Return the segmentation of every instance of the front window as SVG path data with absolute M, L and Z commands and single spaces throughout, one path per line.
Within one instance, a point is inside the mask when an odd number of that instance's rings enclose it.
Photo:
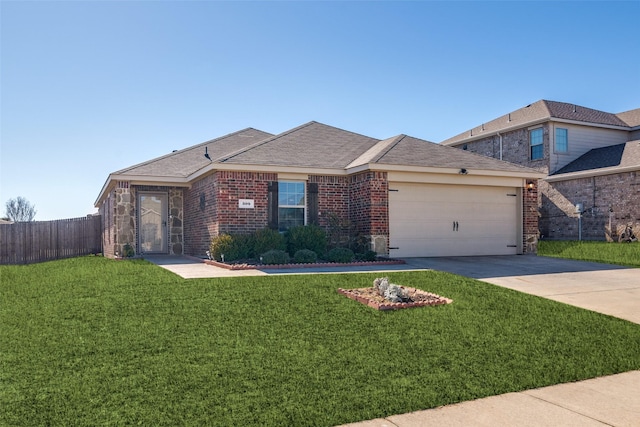
M 563 128 L 555 128 L 555 151 L 559 153 L 568 153 L 568 130 Z
M 305 224 L 305 182 L 283 182 L 278 182 L 278 227 L 280 231 L 285 231 L 294 226 L 300 226 Z
M 543 134 L 543 128 L 539 128 L 535 129 L 529 131 L 530 147 L 530 156 L 531 160 L 543 159 L 544 155 Z

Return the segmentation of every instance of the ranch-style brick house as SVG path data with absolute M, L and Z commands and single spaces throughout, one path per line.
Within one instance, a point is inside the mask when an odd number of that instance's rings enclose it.
M 640 108 L 616 114 L 601 111 L 563 102 L 540 100 L 441 142 L 444 145 L 534 168 L 546 174 L 538 183 L 538 206 L 540 213 L 539 227 L 542 238 L 557 239 L 570 239 L 615 240 L 628 225 L 634 227 L 635 233 L 640 236 Z
M 122 256 L 127 244 L 138 254 L 185 254 L 204 257 L 212 238 L 220 234 L 246 233 L 267 227 L 283 231 L 292 226 L 310 224 L 328 227 L 330 217 L 349 222 L 377 253 L 390 257 L 521 254 L 536 252 L 538 231 L 537 190 L 533 182 L 546 175 L 533 169 L 404 135 L 380 140 L 312 121 L 277 135 L 248 128 L 111 173 L 96 200 L 102 219 L 104 254 L 109 257 Z

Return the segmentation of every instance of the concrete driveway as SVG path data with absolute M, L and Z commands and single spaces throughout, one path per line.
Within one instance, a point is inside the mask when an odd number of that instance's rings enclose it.
M 504 287 L 539 296 L 639 323 L 640 323 L 640 269 L 604 264 L 525 255 L 521 256 L 448 257 L 442 258 L 406 258 L 407 266 L 414 269 L 430 269 L 449 272 L 473 278 Z

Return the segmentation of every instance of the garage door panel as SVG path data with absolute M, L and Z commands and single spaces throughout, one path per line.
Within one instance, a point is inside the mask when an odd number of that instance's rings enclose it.
M 515 254 L 517 250 L 517 228 L 518 215 L 516 189 L 507 187 L 492 187 L 426 184 L 390 183 L 390 188 L 399 190 L 390 192 L 389 201 L 390 229 L 390 256 L 450 256 Z M 454 230 L 455 222 L 458 228 Z

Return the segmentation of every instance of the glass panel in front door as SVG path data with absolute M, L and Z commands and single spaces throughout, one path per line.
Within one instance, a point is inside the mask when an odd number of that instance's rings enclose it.
M 158 252 L 165 253 L 167 247 L 166 243 L 167 239 L 166 234 L 167 220 L 166 215 L 167 195 L 150 195 L 142 194 L 140 197 L 140 244 L 142 253 Z

